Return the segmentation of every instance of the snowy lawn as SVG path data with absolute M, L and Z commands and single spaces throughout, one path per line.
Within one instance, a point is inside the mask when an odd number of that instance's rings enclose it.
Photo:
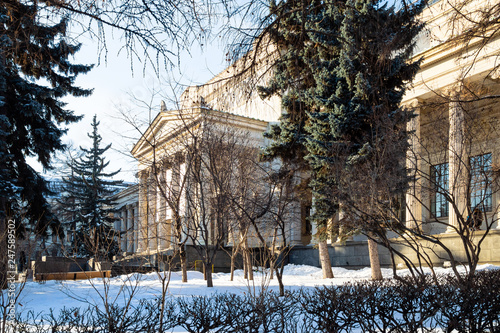
M 91 304 L 99 306 L 103 304 L 103 296 L 107 294 L 109 303 L 124 305 L 132 291 L 135 293 L 133 300 L 134 305 L 141 299 L 151 299 L 161 296 L 161 283 L 156 272 L 148 274 L 131 274 L 108 279 L 97 279 L 74 281 L 49 281 L 42 283 L 27 281 L 19 297 L 16 312 L 21 315 L 31 311 L 35 313 L 48 313 L 50 308 L 57 314 L 62 308 L 85 307 Z M 269 281 L 268 274 L 256 273 L 254 281 L 248 281 L 243 278 L 243 271 L 239 270 L 235 272 L 234 282 L 229 280 L 229 274 L 223 273 L 215 273 L 213 277 L 214 288 L 207 288 L 202 274 L 195 271 L 188 272 L 188 283 L 182 283 L 180 273 L 176 271 L 172 273 L 168 290 L 168 294 L 175 297 L 199 295 L 208 295 L 227 292 L 238 294 L 250 293 L 257 294 L 263 286 L 278 292 L 278 283 L 276 278 Z M 340 285 L 345 283 L 369 279 L 372 271 L 368 268 L 357 270 L 349 270 L 341 268 L 333 268 L 335 279 L 322 279 L 321 268 L 301 265 L 287 265 L 285 268 L 283 282 L 287 290 L 296 290 L 302 288 L 312 288 L 323 285 Z M 383 269 L 384 278 L 392 278 L 392 269 Z M 477 270 L 494 269 L 500 268 L 492 265 L 481 265 Z M 436 268 L 437 273 L 451 273 L 450 269 Z M 398 275 L 406 274 L 408 270 L 399 270 Z

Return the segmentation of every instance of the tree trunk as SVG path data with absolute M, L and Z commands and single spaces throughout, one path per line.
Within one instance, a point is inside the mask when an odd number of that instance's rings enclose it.
M 234 238 L 233 239 L 233 245 L 231 253 L 230 273 L 230 281 L 233 281 L 234 278 L 235 264 L 236 257 L 239 251 L 239 244 L 235 246 L 236 242 Z
M 284 291 L 284 286 L 282 278 L 283 276 L 282 277 L 283 272 L 283 268 L 281 267 L 277 267 L 276 265 L 276 276 L 278 281 L 279 287 L 279 296 L 285 296 Z
M 185 247 L 185 245 L 181 243 L 179 251 L 180 249 L 179 257 L 180 255 L 180 260 L 182 275 L 182 282 L 184 283 L 188 282 L 187 271 L 187 257 Z
M 380 262 L 379 257 L 377 243 L 373 240 L 369 238 L 368 240 L 368 244 L 370 263 L 371 266 L 372 280 L 382 280 L 383 278 L 381 270 Z
M 253 268 L 251 255 L 249 250 L 248 247 L 247 247 L 245 251 L 246 263 L 247 270 L 248 274 L 248 280 L 252 280 L 254 279 L 253 272 Z
M 207 282 L 207 287 L 213 287 L 213 280 L 212 275 L 211 262 L 207 262 L 209 263 L 204 263 L 205 278 Z
M 244 279 L 253 280 L 252 262 L 249 249 L 248 246 L 248 240 L 246 238 L 242 240 L 242 251 L 243 257 L 244 275 Z
M 276 247 L 277 232 L 277 228 L 275 228 L 274 231 L 273 239 L 271 248 L 268 260 L 269 260 L 270 274 L 270 279 L 272 280 L 274 276 L 273 277 L 275 265 L 276 264 L 278 259 L 279 259 L 279 256 L 275 257 Z M 265 248 L 265 243 L 264 246 Z
M 269 260 L 270 279 L 271 280 L 275 279 L 274 278 L 274 270 L 275 266 L 274 263 L 275 265 L 274 257 L 271 257 Z
M 332 271 L 330 259 L 328 251 L 328 246 L 326 242 L 327 241 L 321 241 L 318 243 L 319 249 L 319 256 L 323 274 L 323 278 L 334 278 L 333 272 Z
M 246 249 L 243 249 L 243 267 L 244 275 L 244 279 L 248 279 L 248 268 L 246 254 Z
M 230 271 L 230 281 L 233 281 L 234 277 L 235 263 L 235 259 L 236 253 L 234 253 L 234 246 L 233 248 L 233 252 L 231 256 Z

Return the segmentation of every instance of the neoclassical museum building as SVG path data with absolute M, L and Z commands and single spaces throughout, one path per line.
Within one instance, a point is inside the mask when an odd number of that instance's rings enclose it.
M 448 0 L 434 1 L 422 14 L 427 28 L 419 37 L 414 59 L 422 58 L 421 68 L 406 94 L 402 104 L 414 110 L 416 115 L 407 125 L 412 134 L 406 165 L 415 178 L 408 191 L 403 209 L 407 225 L 439 239 L 460 256 L 460 233 L 464 227 L 473 239 L 483 239 L 479 262 L 500 263 L 500 235 L 499 214 L 500 192 L 495 180 L 500 164 L 500 102 L 495 96 L 500 96 L 500 73 L 497 68 L 500 61 L 500 34 L 494 33 L 487 39 L 477 37 L 466 41 L 458 39 L 467 29 L 466 23 L 458 23 L 455 10 Z M 261 135 L 280 119 L 282 111 L 279 97 L 262 100 L 255 87 L 265 84 L 271 76 L 270 65 L 277 52 L 270 47 L 256 57 L 257 65 L 252 71 L 240 72 L 246 66 L 244 57 L 201 86 L 192 86 L 183 91 L 176 109 L 168 110 L 164 105 L 145 133 L 132 149 L 133 156 L 137 159 L 139 184 L 116 195 L 119 220 L 114 227 L 122 231 L 120 239 L 122 251 L 132 255 L 163 253 L 175 247 L 173 224 L 175 216 L 183 216 L 189 203 L 190 180 L 185 177 L 190 161 L 182 152 L 189 143 L 189 134 L 208 117 L 215 122 L 224 119 L 225 126 L 236 128 L 258 149 L 270 143 Z M 320 264 L 315 246 L 315 227 L 308 223 L 311 201 L 310 195 L 298 198 L 290 208 L 286 232 L 287 239 L 292 248 L 289 257 L 289 262 L 316 265 Z M 360 234 L 340 243 L 330 240 L 329 248 L 332 266 L 368 266 L 369 262 L 366 238 Z M 477 9 L 490 3 L 486 0 L 469 1 L 462 11 L 472 13 Z M 380 260 L 383 265 L 391 265 L 388 252 L 380 247 Z M 445 255 L 434 253 L 432 261 L 440 265 L 447 260 Z M 176 206 L 172 206 L 171 199 L 158 184 L 175 193 Z

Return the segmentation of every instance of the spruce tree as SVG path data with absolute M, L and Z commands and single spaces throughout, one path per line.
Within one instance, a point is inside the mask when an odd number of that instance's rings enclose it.
M 276 24 L 269 29 L 272 40 L 283 50 L 282 55 L 275 67 L 274 77 L 267 86 L 260 88 L 262 96 L 274 94 L 280 95 L 282 99 L 282 106 L 285 111 L 281 118 L 280 124 L 273 127 L 264 135 L 274 141 L 264 152 L 264 159 L 279 157 L 288 162 L 295 164 L 304 175 L 311 175 L 307 182 L 313 193 L 313 214 L 310 219 L 318 228 L 316 236 L 319 241 L 320 258 L 323 270 L 323 277 L 328 278 L 333 277 L 326 242 L 328 232 L 326 227 L 336 212 L 337 202 L 330 195 L 320 196 L 319 188 L 325 186 L 327 178 L 322 177 L 322 170 L 307 161 L 305 157 L 309 154 L 306 143 L 313 134 L 309 125 L 310 115 L 319 111 L 315 100 L 316 96 L 311 94 L 317 84 L 318 70 L 328 71 L 332 67 L 320 68 L 321 61 L 330 60 L 333 69 L 339 53 L 334 51 L 338 41 L 336 32 L 338 28 L 337 7 L 318 1 L 285 1 L 271 7 L 271 12 L 277 19 Z M 319 24 L 325 33 L 329 31 L 325 43 L 313 43 L 308 29 Z M 325 84 L 320 82 L 320 88 Z M 327 95 L 332 92 L 324 91 Z
M 110 148 L 111 144 L 101 148 L 102 139 L 98 132 L 99 123 L 94 115 L 92 123 L 93 132 L 88 134 L 92 142 L 92 147 L 88 149 L 80 147 L 82 154 L 78 159 L 71 160 L 68 164 L 70 171 L 70 176 L 63 177 L 64 187 L 63 196 L 58 200 L 66 215 L 71 217 L 70 221 L 65 221 L 65 225 L 70 229 L 66 231 L 72 235 L 72 254 L 81 257 L 94 257 L 99 260 L 110 259 L 119 251 L 118 245 L 115 239 L 116 235 L 113 225 L 114 220 L 111 216 L 113 212 L 113 202 L 109 197 L 117 191 L 113 187 L 122 183 L 123 181 L 111 180 L 120 170 L 113 172 L 105 172 L 105 168 L 110 164 L 105 159 L 104 154 Z
M 321 174 L 330 175 L 320 181 L 318 197 L 327 196 L 334 192 L 343 203 L 353 195 L 342 191 L 342 174 L 366 172 L 367 163 L 387 170 L 378 170 L 378 175 L 391 176 L 399 181 L 407 181 L 406 170 L 402 167 L 394 169 L 394 165 L 404 160 L 406 152 L 406 122 L 410 116 L 399 106 L 407 86 L 417 72 L 419 61 L 409 62 L 414 41 L 423 26 L 416 21 L 416 17 L 423 9 L 425 1 L 416 2 L 410 7 L 398 11 L 393 7 L 388 7 L 379 1 L 352 0 L 345 2 L 339 33 L 341 45 L 337 67 L 333 71 L 335 90 L 330 99 L 322 97 L 323 87 L 316 85 L 317 104 L 320 111 L 310 116 L 309 131 L 313 134 L 306 144 L 309 153 L 306 157 L 314 167 L 334 168 Z M 373 271 L 372 278 L 382 279 L 379 267 L 377 252 L 370 252 Z M 362 230 L 370 236 L 370 229 L 377 228 L 364 220 L 361 225 L 350 225 Z M 370 251 L 376 251 L 376 246 L 369 239 Z M 367 200 L 368 193 L 364 196 L 359 196 L 353 200 Z M 333 177 L 336 184 L 334 191 L 329 186 Z M 393 161 L 374 161 L 382 156 Z M 318 81 L 324 82 L 328 80 L 321 74 Z M 399 185 L 398 190 L 404 191 L 404 187 Z M 374 153 L 383 150 L 386 154 Z M 396 138 L 398 142 L 390 142 Z
M 342 173 L 350 168 L 352 173 L 365 160 L 371 158 L 369 153 L 387 137 L 383 134 L 395 128 L 402 128 L 407 118 L 399 106 L 406 87 L 418 70 L 418 62 L 409 62 L 415 38 L 422 28 L 416 18 L 427 2 L 423 0 L 397 10 L 393 7 L 387 7 L 382 1 L 348 0 L 328 3 L 316 1 L 285 1 L 271 8 L 277 19 L 274 25 L 269 29 L 271 37 L 285 55 L 281 58 L 275 69 L 275 76 L 268 86 L 261 89 L 264 94 L 282 93 L 285 112 L 281 124 L 272 128 L 266 135 L 274 141 L 264 154 L 266 158 L 280 157 L 285 159 L 294 154 L 306 163 L 311 176 L 309 184 L 313 194 L 313 214 L 310 219 L 318 226 L 318 236 L 320 243 L 333 233 L 338 236 L 349 230 L 338 225 L 332 225 L 334 214 L 338 211 L 341 192 Z M 299 109 L 289 107 L 292 105 L 304 106 Z M 400 153 L 405 154 L 403 145 Z M 290 99 L 294 99 L 294 104 L 289 103 Z M 404 168 L 401 173 L 404 177 Z
M 36 235 L 45 235 L 48 229 L 61 236 L 61 230 L 56 217 L 50 213 L 48 204 L 45 198 L 49 191 L 45 181 L 26 161 L 27 156 L 36 158 L 45 169 L 50 169 L 53 154 L 64 147 L 61 138 L 66 131 L 63 126 L 77 121 L 81 118 L 65 108 L 65 103 L 60 100 L 66 95 L 87 96 L 92 91 L 73 86 L 77 76 L 88 72 L 92 67 L 70 63 L 69 58 L 79 50 L 80 45 L 68 43 L 66 36 L 67 21 L 63 18 L 55 24 L 40 17 L 39 8 L 40 4 L 36 1 L 5 0 L 0 3 L 0 235 L 3 255 L 7 219 L 15 220 L 17 227 L 17 237 L 23 236 L 28 224 Z M 5 269 L 0 266 L 0 286 L 4 285 Z M 5 265 L 5 258 L 0 259 L 1 264 Z

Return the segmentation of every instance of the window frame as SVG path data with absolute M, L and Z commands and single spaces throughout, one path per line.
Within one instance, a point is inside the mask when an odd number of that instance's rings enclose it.
M 444 193 L 449 192 L 449 163 L 447 162 L 436 164 L 437 165 L 431 165 L 430 170 L 430 176 L 432 184 L 431 199 L 431 205 L 430 210 L 433 217 L 438 218 L 443 218 L 449 216 L 449 203 Z
M 477 207 L 483 212 L 491 212 L 493 200 L 491 175 L 492 169 L 492 152 L 474 156 L 469 158 L 470 173 L 469 184 L 469 206 L 472 212 Z M 478 162 L 474 162 L 477 158 Z M 475 189 L 476 186 L 479 187 Z

